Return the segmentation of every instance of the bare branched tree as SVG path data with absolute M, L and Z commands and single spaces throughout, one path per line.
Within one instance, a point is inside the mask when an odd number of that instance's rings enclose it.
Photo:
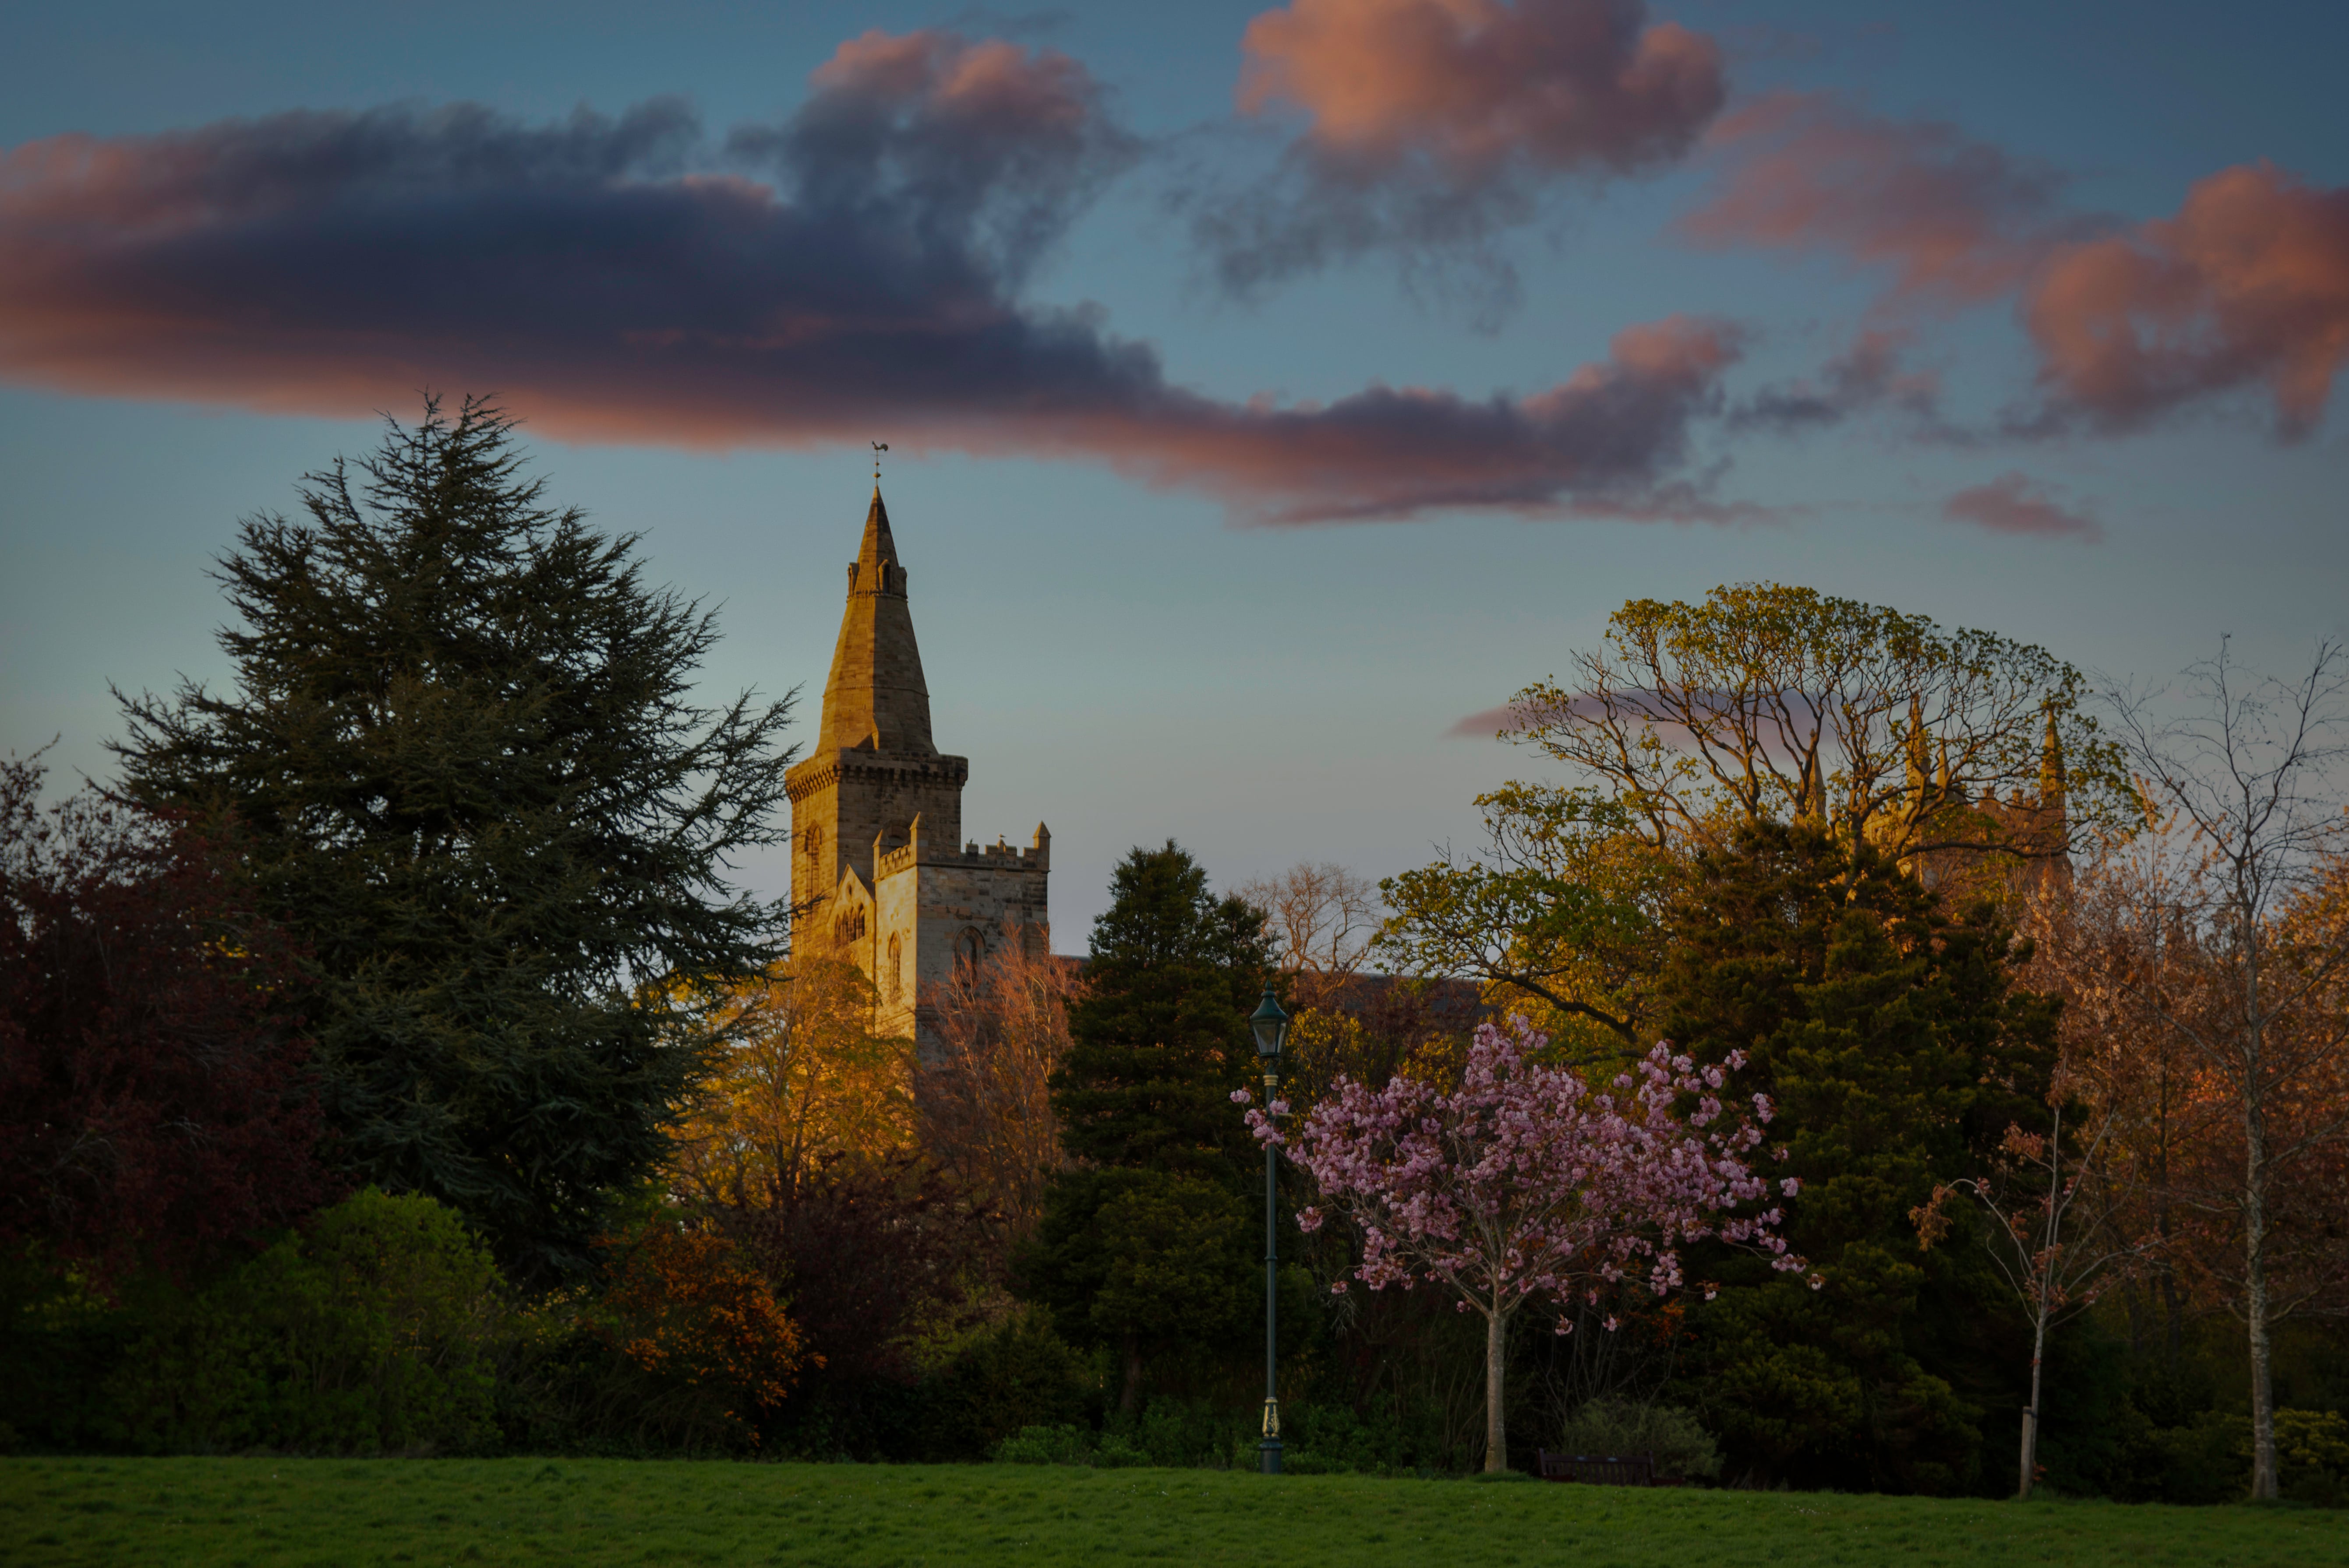
M 1000 938 L 979 964 L 962 964 L 925 998 L 936 1010 L 935 1057 L 921 1068 L 916 1094 L 924 1149 L 952 1178 L 1001 1218 L 1011 1240 L 1028 1235 L 1040 1213 L 1046 1183 L 1063 1161 L 1048 1082 L 1069 1048 L 1068 1009 L 1083 993 L 1073 965 L 1045 951 L 1008 921 Z
M 1236 890 L 1238 897 L 1265 913 L 1278 967 L 1288 977 L 1293 1006 L 1327 1010 L 1334 1006 L 1348 982 L 1366 964 L 1384 911 L 1377 886 L 1346 867 L 1325 861 L 1300 863 L 1274 876 L 1251 880 Z
M 1911 1212 L 1924 1245 L 1932 1245 L 1948 1231 L 1947 1202 L 1961 1193 L 1977 1202 L 1992 1221 L 1982 1243 L 2033 1326 L 2029 1397 L 2022 1419 L 2017 1499 L 2028 1500 L 2033 1489 L 2043 1408 L 2043 1367 L 2047 1340 L 2054 1327 L 2088 1308 L 2140 1262 L 2149 1246 L 2130 1223 L 2137 1209 L 2123 1104 L 2098 1095 L 2095 1084 L 2059 1078 L 2051 1096 L 2051 1127 L 2044 1134 L 2011 1124 L 1991 1171 L 1939 1186 L 1927 1204 Z M 2085 1111 L 2067 1130 L 2066 1111 L 2075 1102 Z M 2092 1098 L 2074 1101 L 2082 1090 Z
M 2296 1222 L 2314 1193 L 2332 1193 L 2349 1126 L 2342 1058 L 2349 1017 L 2341 1002 L 2349 969 L 2349 919 L 2342 910 L 2342 855 L 2349 841 L 2336 771 L 2349 757 L 2349 650 L 2331 640 L 2319 645 L 2304 676 L 2292 682 L 2245 672 L 2226 651 L 2186 672 L 2193 712 L 2178 720 L 2160 717 L 2160 692 L 2123 692 L 2113 702 L 2120 736 L 2151 799 L 2176 816 L 2177 859 L 2163 875 L 2148 877 L 2138 917 L 2144 942 L 2166 958 L 2160 969 L 2128 979 L 2133 995 L 2192 1050 L 2205 1088 L 2230 1111 L 2234 1143 L 2224 1180 L 2189 1196 L 2233 1232 L 2240 1264 L 2229 1269 L 2207 1258 L 2249 1334 L 2254 1448 L 2252 1496 L 2273 1499 L 2279 1483 L 2271 1360 L 2272 1327 L 2290 1313 L 2327 1305 L 2344 1281 L 2336 1215 L 2313 1234 Z
M 2178 1196 L 2194 1185 L 2229 1118 L 2226 1105 L 2202 1090 L 2200 1059 L 2160 1015 L 2181 985 L 2191 985 L 2191 965 L 2163 927 L 2144 918 L 2170 867 L 2177 836 L 2160 822 L 2140 839 L 2114 841 L 2083 860 L 2073 879 L 2041 885 L 2018 902 L 2020 933 L 2031 944 L 2023 978 L 2033 988 L 2062 997 L 2060 1071 L 2067 1081 L 2083 1082 L 2111 1120 L 2121 1143 L 2109 1158 L 2127 1165 L 2137 1211 L 2120 1223 L 2151 1245 L 2143 1273 L 2123 1279 L 2134 1339 L 2142 1349 L 2141 1284 L 2158 1294 L 2165 1366 L 2178 1369 L 2190 1300 L 2186 1283 L 2196 1271 L 2179 1266 L 2193 1238 L 2178 1208 Z

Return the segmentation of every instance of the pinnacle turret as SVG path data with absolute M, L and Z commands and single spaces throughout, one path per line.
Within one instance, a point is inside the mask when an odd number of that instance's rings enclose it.
M 897 553 L 881 490 L 875 483 L 857 559 L 850 568 L 850 592 L 894 593 L 903 597 L 905 592 L 904 573 L 897 565 Z
M 847 602 L 823 697 L 821 749 L 864 750 L 912 757 L 935 757 L 928 696 L 906 596 L 906 573 L 898 558 L 885 504 L 876 483 L 856 561 L 850 565 Z

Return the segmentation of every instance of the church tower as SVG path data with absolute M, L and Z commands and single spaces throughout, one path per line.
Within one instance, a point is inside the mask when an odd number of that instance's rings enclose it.
M 856 561 L 849 566 L 847 601 L 824 693 L 818 746 L 785 778 L 792 810 L 792 888 L 794 950 L 848 959 L 873 979 L 878 997 L 876 1023 L 885 1033 L 922 1037 L 929 1032 L 922 989 L 949 977 L 957 963 L 976 962 L 1003 939 L 1007 920 L 1031 952 L 1048 951 L 1049 833 L 1040 823 L 1030 848 L 962 843 L 960 794 L 968 774 L 968 758 L 939 753 L 933 741 L 929 699 L 910 613 L 906 579 L 876 483 Z

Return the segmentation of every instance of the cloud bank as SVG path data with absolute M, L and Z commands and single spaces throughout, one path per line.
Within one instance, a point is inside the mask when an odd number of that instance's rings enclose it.
M 531 127 L 475 106 L 281 115 L 148 138 L 51 138 L 0 154 L 0 377 L 71 391 L 343 416 L 402 405 L 421 387 L 493 391 L 554 438 L 723 448 L 887 438 L 918 447 L 1098 459 L 1151 484 L 1206 491 L 1247 521 L 1299 522 L 1402 517 L 1449 507 L 1715 520 L 1744 514 L 1711 501 L 1686 472 L 1692 424 L 1717 411 L 1743 336 L 1728 323 L 1680 315 L 1618 334 L 1609 355 L 1541 392 L 1473 398 L 1437 389 L 1378 386 L 1326 404 L 1231 403 L 1174 385 L 1152 347 L 1109 334 L 1097 310 L 1030 304 L 1019 291 L 1035 263 L 1134 151 L 1083 67 L 1061 54 L 930 31 L 854 38 L 815 73 L 807 104 L 781 123 L 738 128 L 715 149 L 688 108 L 673 99 Z

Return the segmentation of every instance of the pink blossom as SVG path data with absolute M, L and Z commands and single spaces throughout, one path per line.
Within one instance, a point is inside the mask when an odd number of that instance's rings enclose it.
M 1496 1355 L 1506 1319 L 1531 1298 L 1600 1300 L 1601 1291 L 1635 1279 L 1659 1297 L 1684 1284 L 1678 1252 L 1685 1243 L 1714 1238 L 1771 1256 L 1773 1268 L 1794 1273 L 1806 1267 L 1776 1232 L 1783 1212 L 1758 1209 L 1771 1187 L 1746 1164 L 1773 1110 L 1766 1096 L 1752 1097 L 1753 1115 L 1732 1115 L 1719 1092 L 1744 1056 L 1702 1069 L 1661 1043 L 1613 1083 L 1618 1094 L 1597 1094 L 1574 1072 L 1534 1061 L 1548 1040 L 1520 1018 L 1478 1027 L 1457 1091 L 1446 1094 L 1417 1079 L 1399 1076 L 1376 1091 L 1343 1077 L 1286 1138 L 1263 1111 L 1249 1110 L 1246 1121 L 1261 1143 L 1281 1148 L 1316 1181 L 1323 1205 L 1352 1220 L 1363 1237 L 1362 1259 L 1352 1274 L 1372 1289 L 1429 1283 L 1454 1292 L 1458 1309 L 1482 1312 L 1492 1325 L 1487 1354 Z M 1326 1218 L 1320 1205 L 1299 1212 L 1300 1229 L 1316 1230 Z M 1791 1177 L 1778 1183 L 1783 1196 L 1795 1195 Z M 1487 1415 L 1496 1439 L 1498 1411 Z

